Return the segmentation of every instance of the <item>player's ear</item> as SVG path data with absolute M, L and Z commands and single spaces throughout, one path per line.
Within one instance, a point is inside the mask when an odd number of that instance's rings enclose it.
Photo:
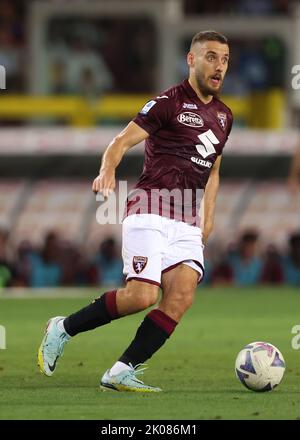
M 194 53 L 190 52 L 188 52 L 187 57 L 187 63 L 189 67 L 193 67 L 194 66 L 194 62 L 195 58 Z

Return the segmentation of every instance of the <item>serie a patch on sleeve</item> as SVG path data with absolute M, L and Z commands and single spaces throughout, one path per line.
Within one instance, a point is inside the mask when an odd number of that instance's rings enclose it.
M 142 109 L 141 108 L 140 114 L 144 114 L 144 115 L 148 113 L 151 108 L 157 103 L 155 100 L 150 100 L 152 101 L 147 102 Z

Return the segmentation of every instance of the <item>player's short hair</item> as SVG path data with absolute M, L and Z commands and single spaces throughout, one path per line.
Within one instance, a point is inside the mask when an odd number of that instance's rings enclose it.
M 202 43 L 208 41 L 216 41 L 222 44 L 228 44 L 228 38 L 223 35 L 215 31 L 211 30 L 205 30 L 207 31 L 202 31 L 195 34 L 192 39 L 190 48 L 192 48 L 197 42 Z

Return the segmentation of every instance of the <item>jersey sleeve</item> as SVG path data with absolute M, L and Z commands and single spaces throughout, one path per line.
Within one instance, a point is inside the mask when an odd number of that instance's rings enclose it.
M 230 135 L 232 129 L 233 121 L 233 115 L 231 111 L 230 110 L 229 116 L 228 127 L 227 132 L 226 143 Z
M 218 154 L 218 156 L 223 154 L 223 151 L 225 147 L 232 129 L 233 119 L 233 115 L 230 109 L 228 109 L 226 113 L 227 115 L 227 126 L 226 130 L 225 139 L 223 146 L 219 151 L 217 154 Z
M 154 133 L 162 127 L 168 124 L 172 116 L 172 99 L 165 95 L 164 96 L 153 99 L 147 102 L 137 115 L 133 120 L 133 121 L 142 128 L 150 135 Z

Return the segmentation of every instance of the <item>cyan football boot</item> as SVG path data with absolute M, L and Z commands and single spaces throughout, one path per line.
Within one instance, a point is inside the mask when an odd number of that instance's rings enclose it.
M 66 317 L 59 316 L 52 318 L 48 321 L 45 332 L 45 335 L 41 343 L 38 353 L 38 365 L 41 372 L 48 376 L 53 375 L 56 365 L 58 358 L 62 356 L 65 345 L 71 337 L 64 331 L 60 330 L 57 325 L 57 323 Z
M 160 388 L 147 385 L 135 377 L 142 374 L 146 368 L 141 368 L 137 370 L 138 367 L 145 364 L 139 364 L 134 367 L 129 363 L 130 369 L 128 370 L 122 370 L 119 374 L 115 375 L 110 375 L 110 370 L 106 371 L 103 376 L 100 383 L 100 388 L 105 391 L 108 390 L 118 391 L 133 392 L 159 392 L 163 391 Z

